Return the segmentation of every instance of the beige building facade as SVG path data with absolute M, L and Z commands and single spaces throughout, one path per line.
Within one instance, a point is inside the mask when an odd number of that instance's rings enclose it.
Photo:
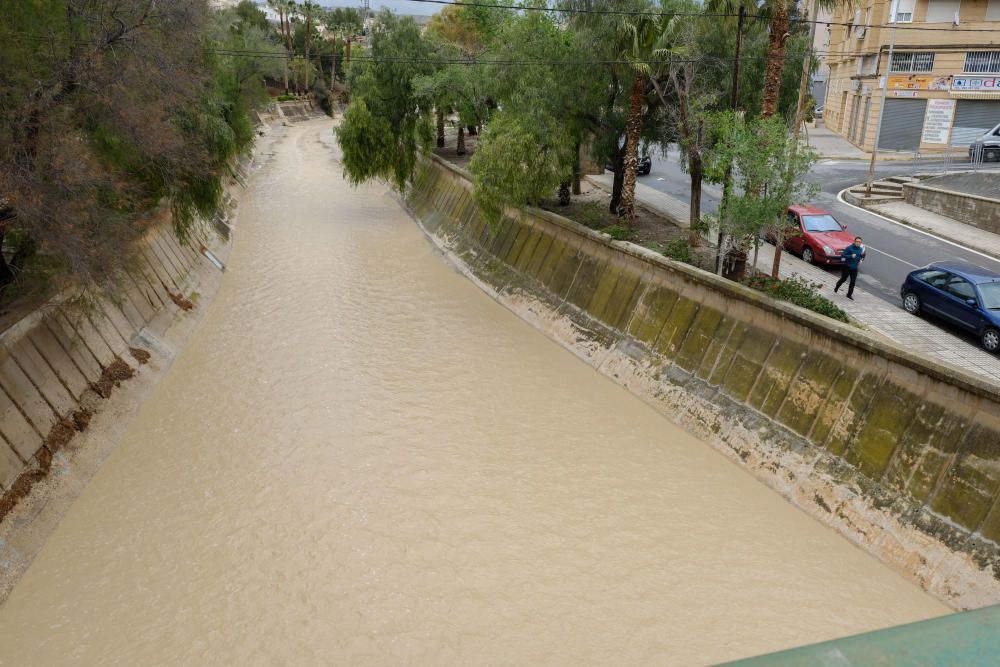
M 966 149 L 976 138 L 1000 124 L 1000 0 L 860 0 L 864 3 L 836 10 L 830 20 L 830 43 L 824 59 L 829 72 L 825 95 L 824 124 L 867 152 L 873 150 L 878 133 L 879 151 L 917 151 L 924 154 Z M 878 129 L 884 90 L 885 106 Z M 895 34 L 891 63 L 888 55 Z

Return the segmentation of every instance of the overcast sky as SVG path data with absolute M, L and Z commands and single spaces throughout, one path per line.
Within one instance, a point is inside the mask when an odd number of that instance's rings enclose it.
M 430 15 L 438 12 L 442 7 L 442 5 L 430 3 L 417 2 L 413 2 L 406 0 L 371 0 L 371 6 L 373 10 L 386 7 L 400 14 L 409 15 Z M 330 7 L 360 7 L 362 3 L 355 0 L 320 0 L 320 4 Z

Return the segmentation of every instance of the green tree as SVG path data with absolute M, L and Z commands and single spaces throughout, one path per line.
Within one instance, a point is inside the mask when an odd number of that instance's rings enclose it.
M 212 214 L 220 199 L 222 176 L 230 159 L 254 139 L 250 110 L 263 93 L 264 62 L 215 55 L 204 46 L 269 48 L 254 15 L 246 21 L 238 9 L 211 15 L 202 0 L 177 0 L 159 5 L 154 13 L 146 0 L 120 0 L 114 3 L 39 0 L 10 7 L 0 27 L 0 159 L 0 244 L 0 292 L 18 277 L 29 274 L 52 279 L 58 284 L 110 283 L 135 251 L 132 242 L 144 229 L 143 217 L 165 200 L 171 204 L 178 235 L 185 236 L 197 214 Z
M 723 112 L 715 116 L 714 127 L 720 141 L 714 153 L 711 168 L 718 172 L 732 164 L 740 189 L 727 199 L 719 213 L 719 224 L 728 236 L 732 250 L 744 255 L 752 245 L 756 245 L 763 234 L 776 239 L 775 259 L 771 277 L 778 278 L 781 250 L 787 231 L 785 212 L 792 201 L 807 200 L 815 194 L 817 187 L 802 180 L 818 155 L 788 132 L 784 122 L 777 118 L 746 121 L 742 114 Z
M 377 17 L 379 28 L 373 32 L 370 42 L 370 57 L 363 61 L 355 60 L 349 69 L 348 82 L 352 96 L 352 101 L 336 134 L 343 153 L 343 165 L 348 180 L 356 184 L 375 178 L 385 178 L 402 190 L 411 179 L 419 154 L 429 149 L 433 134 L 426 115 L 432 110 L 427 101 L 415 92 L 414 78 L 433 73 L 431 53 L 427 42 L 422 38 L 420 29 L 411 18 L 400 18 L 384 9 Z
M 504 110 L 496 114 L 484 130 L 470 165 L 473 174 L 474 198 L 485 218 L 493 225 L 498 224 L 509 209 L 522 210 L 528 205 L 537 204 L 555 188 L 565 177 L 573 163 L 572 140 L 564 125 L 546 114 L 539 114 L 532 118 Z

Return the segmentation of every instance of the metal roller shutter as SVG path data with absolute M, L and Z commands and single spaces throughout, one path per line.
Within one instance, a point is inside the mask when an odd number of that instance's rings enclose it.
M 979 137 L 1000 123 L 1000 100 L 964 100 L 958 100 L 954 119 L 950 145 L 967 147 Z
M 879 138 L 879 149 L 905 151 L 913 151 L 918 149 L 923 127 L 926 104 L 926 100 L 910 99 L 886 99 Z

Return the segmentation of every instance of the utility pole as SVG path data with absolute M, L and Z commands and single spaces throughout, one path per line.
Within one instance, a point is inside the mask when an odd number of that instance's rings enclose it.
M 881 128 L 886 101 L 887 94 L 889 73 L 891 72 L 893 54 L 896 37 L 896 29 L 897 25 L 896 16 L 892 15 L 890 19 L 893 24 L 890 43 L 885 71 L 885 82 L 882 86 L 881 99 L 872 152 L 869 168 L 869 172 L 866 187 L 866 197 L 871 197 L 873 183 Z M 894 3 L 890 3 L 890 11 L 897 5 Z

